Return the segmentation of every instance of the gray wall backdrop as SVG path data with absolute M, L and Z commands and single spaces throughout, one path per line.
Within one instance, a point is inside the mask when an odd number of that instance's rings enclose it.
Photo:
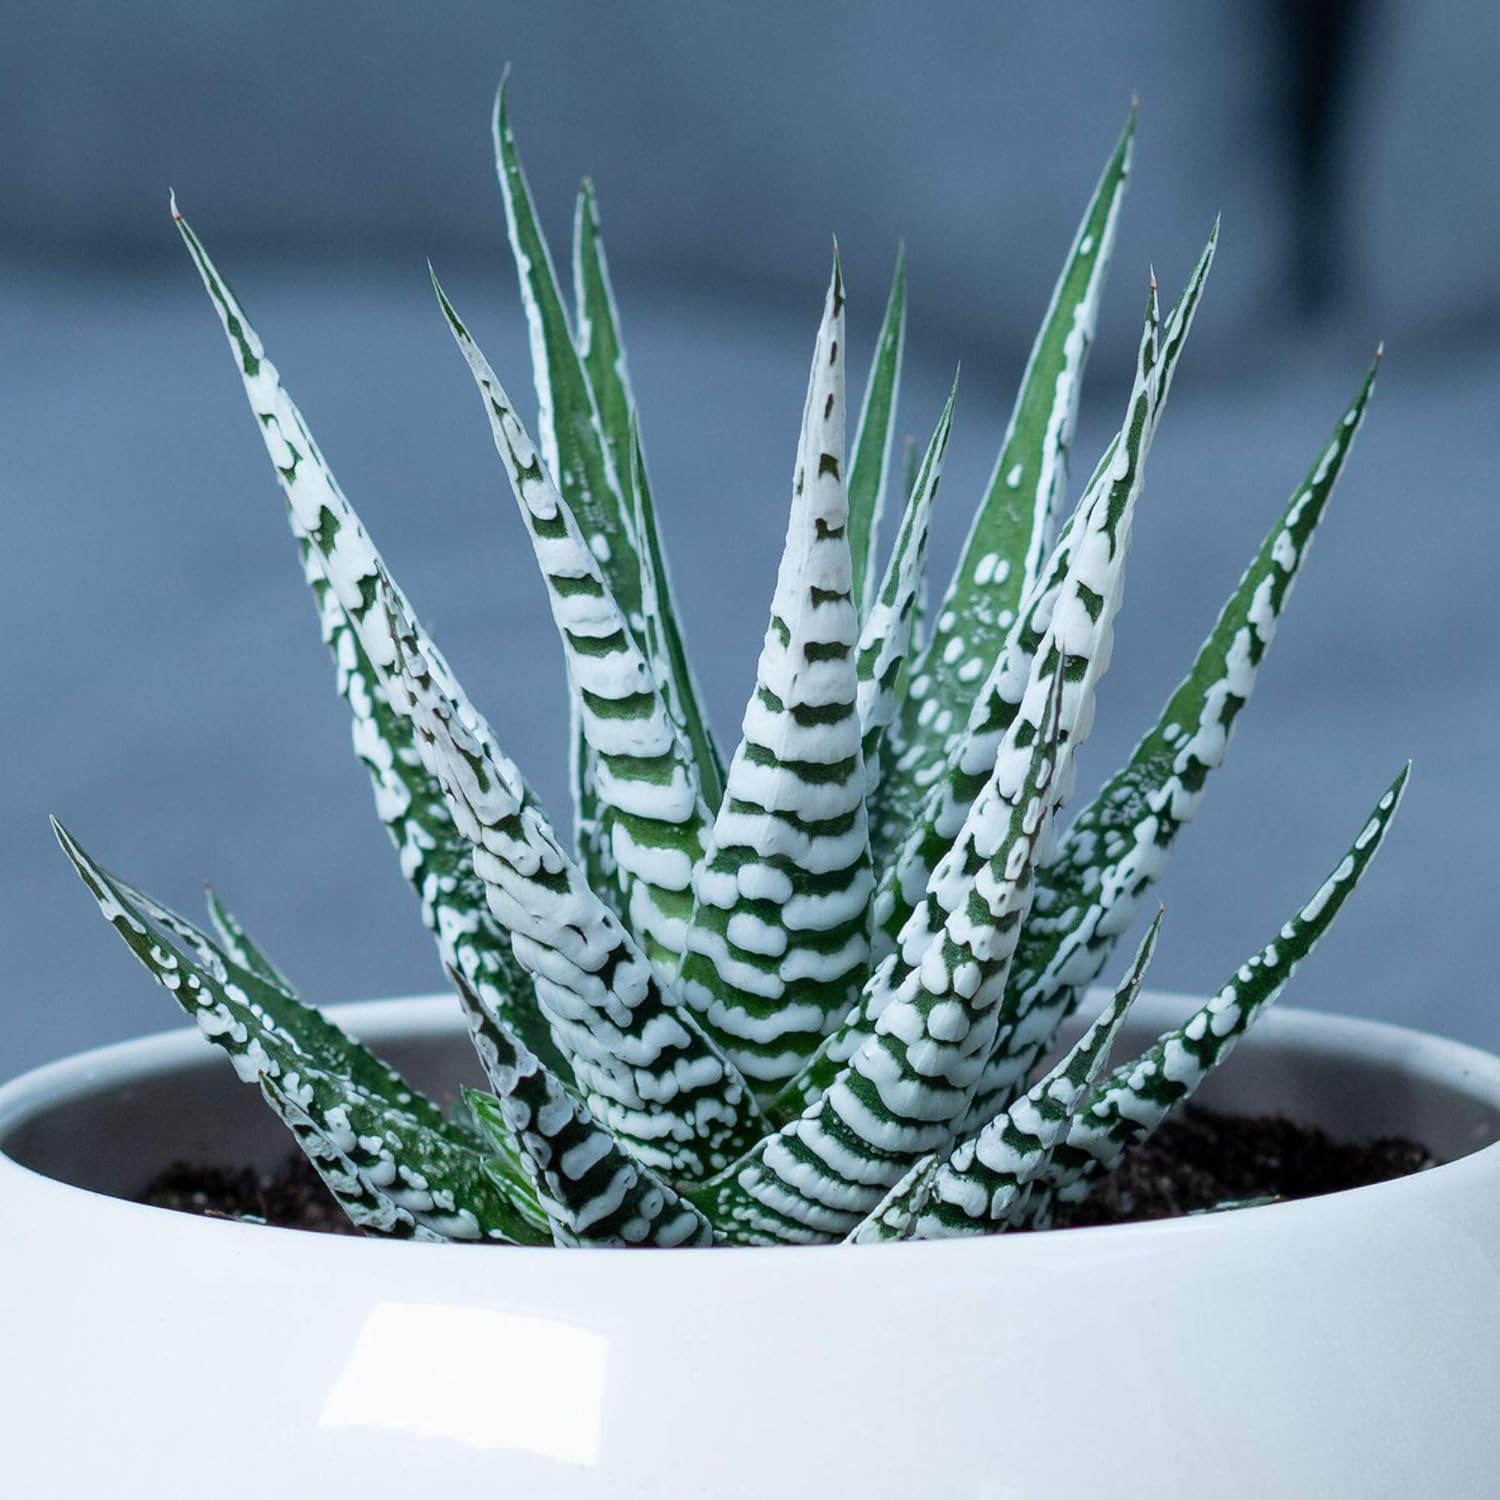
M 1222 253 L 1152 464 L 1115 656 L 1079 784 L 1104 776 L 1144 729 L 1383 337 L 1389 351 L 1370 419 L 1229 761 L 1161 890 L 1169 912 L 1154 975 L 1163 986 L 1213 988 L 1317 884 L 1403 757 L 1417 762 L 1407 807 L 1375 872 L 1294 989 L 1298 1002 L 1375 1014 L 1500 1046 L 1500 1004 L 1491 985 L 1496 797 L 1496 405 L 1500 392 L 1500 282 L 1494 271 L 1500 12 L 1476 0 L 1433 3 L 837 4 L 334 3 L 54 0 L 0 7 L 0 556 L 8 720 L 0 811 L 0 1077 L 59 1052 L 174 1023 L 175 1013 L 105 929 L 51 841 L 44 813 L 56 810 L 104 860 L 188 908 L 209 877 L 312 997 L 332 999 L 437 987 L 436 966 L 356 768 L 267 467 L 215 321 L 166 216 L 169 184 L 235 283 L 332 462 L 418 605 L 539 790 L 561 816 L 566 793 L 561 665 L 541 589 L 467 376 L 432 306 L 423 259 L 430 255 L 513 390 L 528 386 L 525 335 L 489 160 L 488 103 L 508 60 L 516 128 L 548 229 L 562 243 L 578 177 L 597 178 L 673 567 L 720 734 L 732 741 L 753 670 L 782 532 L 805 370 L 834 231 L 845 252 L 855 364 L 867 359 L 897 238 L 913 261 L 905 429 L 926 434 L 957 360 L 965 370 L 934 555 L 944 577 L 990 465 L 1027 344 L 1075 220 L 1135 92 L 1143 101 L 1139 149 L 1079 442 L 1086 467 L 1115 419 L 1150 264 L 1174 293 L 1220 209 Z

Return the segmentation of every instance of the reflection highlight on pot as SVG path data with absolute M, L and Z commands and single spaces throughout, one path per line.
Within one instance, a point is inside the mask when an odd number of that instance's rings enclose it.
M 319 1426 L 396 1432 L 455 1441 L 478 1449 L 527 1452 L 586 1467 L 597 1461 L 601 1437 L 608 1341 L 603 1335 L 551 1317 L 452 1305 L 386 1302 L 372 1309 L 321 1409 Z

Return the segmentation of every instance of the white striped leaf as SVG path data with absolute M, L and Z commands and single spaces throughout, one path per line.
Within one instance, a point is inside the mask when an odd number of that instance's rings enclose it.
M 858 712 L 857 623 L 852 600 L 844 480 L 843 290 L 836 258 L 810 372 L 793 485 L 791 515 L 757 675 L 706 857 L 694 875 L 695 903 L 681 975 L 681 991 L 744 1074 L 760 1086 L 773 1086 L 790 1077 L 852 1004 L 867 973 L 870 870 Z
M 878 540 L 885 503 L 906 329 L 906 281 L 905 250 L 900 248 L 875 354 L 872 359 L 850 458 L 848 481 L 848 530 L 855 603 L 859 621 L 867 622 L 876 595 Z
M 887 747 L 887 773 L 873 840 L 878 860 L 883 860 L 919 809 L 926 784 L 921 771 L 944 758 L 943 732 L 930 728 L 934 716 L 961 726 L 979 686 L 979 678 L 966 672 L 967 664 L 978 659 L 981 673 L 994 658 L 1053 544 L 1056 510 L 1066 489 L 1067 468 L 1086 360 L 1094 338 L 1101 297 L 1130 166 L 1135 122 L 1133 113 L 1085 210 L 1025 369 L 994 472 L 938 612 L 936 628 L 914 668 L 898 726 Z M 928 747 L 912 764 L 903 761 L 916 747 Z
M 857 656 L 858 680 L 857 709 L 861 731 L 867 802 L 878 786 L 881 742 L 897 710 L 900 684 L 912 650 L 917 609 L 925 579 L 925 560 L 932 509 L 940 482 L 957 388 L 956 378 L 920 468 L 914 476 L 897 539 L 876 599 L 864 612 Z
M 632 1157 L 572 1091 L 487 1012 L 460 975 L 454 974 L 470 1034 L 495 1094 L 464 1090 L 470 1113 L 488 1138 L 499 1143 L 518 1141 L 557 1245 L 673 1246 L 712 1243 L 712 1229 L 699 1211 Z
M 207 886 L 206 898 L 211 920 L 219 939 L 219 946 L 225 957 L 291 998 L 296 999 L 296 991 L 292 984 L 250 937 L 238 919 L 225 907 L 212 887 Z
M 1058 769 L 1058 730 L 1067 664 L 1061 652 L 1038 662 L 1023 707 L 940 877 L 953 893 L 951 915 L 916 967 L 901 972 L 892 958 L 873 975 L 864 1002 L 876 1018 L 873 1029 L 819 1099 L 694 1195 L 725 1239 L 739 1243 L 822 1242 L 845 1237 L 924 1153 L 946 1146 L 969 1103 L 992 1038 L 995 1013 L 1017 937 L 1029 907 L 1034 859 L 1050 823 L 1050 787 Z
M 974 1110 L 997 1112 L 1051 1042 L 1057 1027 L 1104 966 L 1119 937 L 1133 921 L 1147 890 L 1160 876 L 1179 832 L 1197 814 L 1211 772 L 1224 763 L 1237 717 L 1251 697 L 1263 661 L 1361 423 L 1375 381 L 1376 360 L 1324 448 L 1251 561 L 1188 672 L 1124 768 L 1109 780 L 1061 837 L 1055 859 L 1039 873 L 1035 905 L 1012 971 L 1010 1001 L 1022 1022 L 990 1062 Z
M 371 778 L 377 812 L 399 852 L 402 871 L 419 896 L 424 921 L 435 936 L 443 964 L 457 966 L 532 1049 L 558 1066 L 563 1062 L 533 997 L 529 978 L 513 957 L 508 935 L 490 915 L 482 886 L 471 870 L 468 842 L 455 829 L 440 787 L 421 764 L 410 726 L 390 706 L 382 673 L 373 664 L 359 635 L 383 566 L 237 299 L 173 201 L 174 218 L 223 325 L 253 413 L 287 501 L 289 521 L 318 611 L 324 640 L 336 665 L 338 690 L 351 711 L 354 749 Z
M 451 1244 L 450 1238 L 418 1222 L 417 1218 L 371 1179 L 377 1157 L 323 1126 L 273 1079 L 263 1073 L 258 1080 L 262 1096 L 272 1110 L 281 1118 L 333 1197 L 356 1228 L 369 1236 Z
M 674 1181 L 704 1179 L 745 1148 L 764 1128 L 756 1105 L 739 1073 L 657 975 L 643 950 L 566 853 L 510 762 L 499 752 L 440 663 L 428 660 L 399 596 L 387 588 L 382 598 L 390 655 L 401 676 L 392 686 L 392 701 L 412 720 L 425 762 L 444 788 L 457 824 L 473 846 L 473 868 L 485 885 L 492 912 L 511 933 L 515 954 L 533 977 L 537 996 L 592 1113 L 643 1163 Z
M 444 1238 L 529 1243 L 546 1242 L 546 1223 L 528 1183 L 509 1177 L 510 1163 L 488 1155 L 467 1131 L 442 1119 L 435 1106 L 313 1008 L 302 1004 L 235 964 L 190 923 L 136 893 L 104 871 L 54 819 L 58 839 L 105 916 L 138 959 L 212 1041 L 227 1053 L 240 1079 L 251 1083 L 268 1076 L 340 1151 L 362 1161 L 361 1177 L 425 1228 Z M 198 951 L 195 959 L 172 941 L 175 936 Z M 492 1177 L 485 1165 L 492 1160 L 499 1169 Z
M 1108 1004 L 1069 1053 L 1009 1109 L 956 1147 L 943 1161 L 933 1156 L 921 1172 L 911 1173 L 850 1237 L 852 1243 L 873 1243 L 885 1240 L 949 1238 L 1004 1231 L 1022 1222 L 1032 1181 L 1044 1171 L 1106 1064 L 1112 1042 L 1140 990 L 1162 920 L 1159 912 L 1142 944 L 1129 974 Z
M 703 854 L 710 817 L 699 791 L 697 771 L 691 750 L 668 709 L 649 664 L 569 506 L 544 468 L 506 392 L 434 277 L 441 309 L 479 387 L 497 450 L 515 496 L 548 591 L 586 741 L 595 758 L 593 784 L 632 929 L 665 978 L 674 974 L 682 952 L 683 933 L 692 911 L 692 874 Z
M 1034 1209 L 1037 1223 L 1048 1222 L 1053 1200 L 1080 1202 L 1098 1177 L 1114 1168 L 1128 1148 L 1148 1138 L 1173 1109 L 1192 1096 L 1209 1072 L 1229 1056 L 1239 1039 L 1278 998 L 1302 961 L 1312 952 L 1362 878 L 1384 840 L 1401 799 L 1409 773 L 1408 764 L 1385 791 L 1342 860 L 1298 913 L 1185 1023 L 1166 1032 L 1140 1057 L 1119 1067 L 1093 1089 L 1086 1108 L 1079 1113 L 1045 1173 L 1046 1193 L 1038 1196 Z

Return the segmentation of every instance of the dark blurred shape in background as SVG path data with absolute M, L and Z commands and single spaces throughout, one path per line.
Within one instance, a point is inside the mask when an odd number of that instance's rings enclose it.
M 209 875 L 313 998 L 434 988 L 436 965 L 368 805 L 264 461 L 213 317 L 166 218 L 169 183 L 228 274 L 389 559 L 540 791 L 560 814 L 565 801 L 562 662 L 471 387 L 429 301 L 429 254 L 513 391 L 528 386 L 526 341 L 489 162 L 487 109 L 507 59 L 517 136 L 560 260 L 579 176 L 597 179 L 660 508 L 719 734 L 731 743 L 764 627 L 830 230 L 844 249 L 856 367 L 867 359 L 897 239 L 910 246 L 913 293 L 902 429 L 926 435 L 958 358 L 965 374 L 934 549 L 940 585 L 992 462 L 1017 374 L 1080 208 L 1137 91 L 1142 132 L 1077 450 L 1085 470 L 1116 419 L 1149 263 L 1173 295 L 1218 210 L 1225 214 L 1220 259 L 1152 466 L 1115 658 L 1080 784 L 1107 773 L 1153 716 L 1281 502 L 1317 454 L 1380 337 L 1390 351 L 1365 433 L 1227 768 L 1168 877 L 1158 984 L 1214 987 L 1321 876 L 1360 811 L 1408 753 L 1417 763 L 1402 827 L 1296 996 L 1500 1044 L 1488 941 L 1496 808 L 1495 411 L 1500 392 L 1500 284 L 1494 271 L 1500 10 L 1474 0 L 1073 3 L 1069 5 L 766 2 L 752 7 L 436 0 L 421 7 L 230 0 L 137 7 L 53 0 L 5 16 L 0 52 L 0 429 L 7 490 L 0 531 L 10 721 L 0 825 L 1 1076 L 50 1054 L 174 1020 L 91 912 L 45 830 L 54 809 L 104 858 L 179 904 Z

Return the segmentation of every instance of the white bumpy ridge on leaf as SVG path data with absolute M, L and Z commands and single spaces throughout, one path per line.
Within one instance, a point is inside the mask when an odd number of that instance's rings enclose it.
M 744 1074 L 764 1088 L 789 1078 L 853 1003 L 867 972 L 870 871 L 856 658 L 858 626 L 852 598 L 844 480 L 843 288 L 836 258 L 810 373 L 794 479 L 790 521 L 756 679 L 707 854 L 694 876 L 695 903 L 681 975 L 681 992 Z
M 657 976 L 640 946 L 567 855 L 511 765 L 474 725 L 474 717 L 451 678 L 423 654 L 414 626 L 393 589 L 382 591 L 390 654 L 401 676 L 391 684 L 392 702 L 413 721 L 427 766 L 443 786 L 456 822 L 473 846 L 473 863 L 496 917 L 510 930 L 516 955 L 528 972 L 590 1109 L 641 1161 L 673 1180 L 700 1180 L 715 1171 L 761 1132 L 760 1115 L 740 1074 Z
M 1162 920 L 1158 913 L 1123 984 L 1071 1051 L 1007 1111 L 955 1148 L 944 1162 L 933 1157 L 902 1181 L 849 1239 L 862 1244 L 894 1239 L 950 1238 L 1003 1231 L 1022 1223 L 1032 1181 L 1043 1172 L 1108 1060 L 1110 1046 L 1140 990 Z
M 566 501 L 543 466 L 505 390 L 434 278 L 439 303 L 481 393 L 497 450 L 527 527 L 562 641 L 582 731 L 595 757 L 594 784 L 633 931 L 665 978 L 675 973 L 692 904 L 692 873 L 703 853 L 709 814 L 702 799 L 691 749 L 667 707 L 652 671 Z

